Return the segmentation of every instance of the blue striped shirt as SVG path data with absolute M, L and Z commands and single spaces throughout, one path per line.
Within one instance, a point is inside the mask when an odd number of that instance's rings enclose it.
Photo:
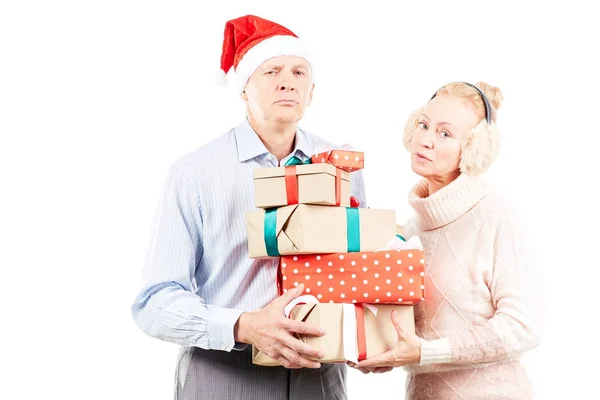
M 241 313 L 264 307 L 277 296 L 276 277 L 278 259 L 254 260 L 248 258 L 247 237 L 245 214 L 256 209 L 254 202 L 253 169 L 278 166 L 277 160 L 266 148 L 246 119 L 241 124 L 213 141 L 178 159 L 169 169 L 156 214 L 147 258 L 143 272 L 142 287 L 132 306 L 134 320 L 144 332 L 151 336 L 181 345 L 228 351 L 235 347 L 234 326 Z M 293 155 L 305 161 L 317 145 L 330 143 L 298 128 L 293 152 L 281 161 L 282 166 Z M 362 171 L 351 173 L 351 193 L 360 201 L 361 207 L 367 206 Z

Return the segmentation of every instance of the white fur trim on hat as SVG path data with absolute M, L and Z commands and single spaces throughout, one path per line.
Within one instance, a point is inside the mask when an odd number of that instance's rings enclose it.
M 249 49 L 239 62 L 235 71 L 237 85 L 240 93 L 243 91 L 250 77 L 263 62 L 275 57 L 284 55 L 301 57 L 307 60 L 311 66 L 311 72 L 314 81 L 314 69 L 309 56 L 307 49 L 299 38 L 288 35 L 276 35 L 263 40 Z
M 227 74 L 221 69 L 219 69 L 216 74 L 215 78 L 215 82 L 220 86 L 226 86 L 228 83 Z

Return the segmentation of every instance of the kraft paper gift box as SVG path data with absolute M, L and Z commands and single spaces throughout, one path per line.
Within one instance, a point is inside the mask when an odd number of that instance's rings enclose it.
M 277 257 L 284 255 L 369 251 L 384 247 L 388 242 L 390 237 L 394 237 L 396 228 L 395 211 L 376 209 L 335 207 L 300 204 L 250 212 L 246 214 L 249 258 L 262 258 Z
M 316 297 L 322 303 L 360 303 L 399 304 L 414 305 L 424 299 L 424 257 L 422 249 L 391 250 L 368 252 L 286 256 L 281 257 L 277 280 L 280 295 L 300 284 L 304 284 L 305 292 Z
M 255 194 L 255 207 L 260 208 L 269 208 L 297 204 L 306 204 L 350 207 L 350 173 L 337 168 L 330 164 L 305 164 L 271 168 L 258 168 L 254 170 L 253 175 Z
M 398 318 L 403 329 L 408 332 L 415 333 L 413 306 L 401 305 L 375 305 L 365 304 L 361 305 L 330 303 L 311 304 L 307 300 L 308 304 L 294 305 L 288 317 L 294 320 L 303 321 L 325 330 L 326 334 L 321 337 L 299 334 L 295 336 L 305 343 L 324 352 L 324 358 L 320 359 L 312 358 L 313 360 L 328 364 L 339 363 L 344 363 L 348 361 L 357 362 L 380 354 L 392 349 L 398 341 L 398 336 L 391 320 L 391 313 L 394 309 L 398 310 Z M 267 366 L 277 366 L 281 364 L 253 346 L 252 351 L 253 364 Z

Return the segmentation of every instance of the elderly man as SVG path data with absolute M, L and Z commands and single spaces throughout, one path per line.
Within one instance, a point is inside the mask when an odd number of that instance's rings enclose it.
M 288 320 L 283 313 L 284 305 L 302 293 L 302 285 L 278 298 L 275 284 L 278 259 L 249 260 L 245 218 L 245 213 L 255 210 L 252 169 L 284 165 L 293 156 L 305 161 L 317 146 L 331 143 L 300 129 L 298 125 L 311 101 L 313 93 L 313 62 L 299 38 L 284 26 L 255 16 L 248 15 L 226 22 L 221 68 L 226 74 L 233 66 L 241 98 L 246 103 L 247 117 L 230 131 L 177 160 L 170 169 L 159 205 L 141 289 L 132 307 L 134 319 L 142 330 L 152 337 L 182 345 L 176 375 L 176 398 L 180 400 L 233 399 L 346 399 L 345 365 L 323 365 L 308 358 L 322 356 L 317 349 L 307 346 L 293 336 L 295 331 L 316 335 L 327 334 L 318 327 Z M 280 362 L 284 367 L 264 367 L 251 364 L 251 344 Z M 362 174 L 359 170 L 351 175 L 351 194 L 359 200 L 361 207 L 366 206 Z

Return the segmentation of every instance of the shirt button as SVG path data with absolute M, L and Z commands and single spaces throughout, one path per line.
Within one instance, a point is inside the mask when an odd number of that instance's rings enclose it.
M 221 348 L 223 349 L 221 350 L 226 350 L 227 346 L 224 344 L 222 344 Z

